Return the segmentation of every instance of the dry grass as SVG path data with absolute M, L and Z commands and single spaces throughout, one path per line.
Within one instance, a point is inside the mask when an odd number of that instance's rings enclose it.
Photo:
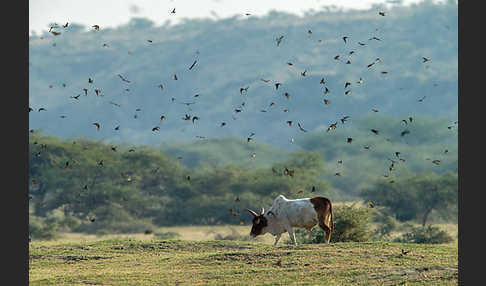
M 204 241 L 196 242 L 177 240 L 156 240 L 144 241 L 115 239 L 111 240 L 84 242 L 31 242 L 29 249 L 29 285 L 296 285 L 408 285 L 458 285 L 458 266 L 457 247 L 446 245 L 429 245 L 375 242 L 371 243 L 340 243 L 292 246 L 282 245 L 276 247 L 254 242 L 222 241 Z M 405 256 L 402 249 L 409 251 Z

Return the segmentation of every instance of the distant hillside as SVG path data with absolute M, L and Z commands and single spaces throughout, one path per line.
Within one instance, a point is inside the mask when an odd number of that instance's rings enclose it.
M 306 130 L 320 132 L 334 122 L 339 121 L 338 130 L 343 126 L 339 119 L 348 114 L 353 119 L 374 115 L 372 108 L 379 110 L 379 115 L 395 118 L 399 121 L 410 116 L 447 119 L 441 129 L 457 119 L 457 80 L 458 74 L 457 3 L 435 4 L 426 3 L 387 10 L 384 17 L 378 15 L 379 6 L 366 11 L 321 11 L 301 17 L 275 12 L 263 17 L 234 18 L 221 20 L 191 20 L 175 26 L 157 26 L 145 19 L 133 19 L 129 24 L 113 29 L 94 30 L 74 24 L 65 29 L 60 28 L 61 35 L 47 34 L 29 37 L 29 104 L 35 111 L 29 113 L 30 129 L 42 129 L 44 134 L 67 138 L 82 136 L 88 138 L 126 144 L 179 145 L 170 149 L 174 153 L 183 146 L 179 142 L 203 144 L 192 151 L 203 150 L 205 145 L 195 136 L 216 137 L 237 137 L 245 140 L 251 132 L 255 133 L 254 142 L 263 142 L 288 149 L 296 148 L 288 141 L 301 135 L 297 122 Z M 233 157 L 236 161 L 241 160 L 251 148 Z M 330 92 L 324 95 L 324 85 L 319 83 L 323 77 Z M 93 121 L 102 124 L 99 131 L 92 125 Z M 186 114 L 199 120 L 182 120 Z M 306 149 L 320 148 L 307 142 Z M 283 83 L 277 91 L 273 85 L 277 82 Z M 284 35 L 278 47 L 275 39 Z M 330 100 L 330 105 L 324 105 L 323 98 Z M 384 123 L 380 122 L 375 127 L 380 130 Z M 269 158 L 279 157 L 269 151 Z M 288 119 L 294 122 L 291 127 L 286 123 Z M 283 97 L 285 92 L 290 94 L 290 98 Z M 423 63 L 423 56 L 431 60 Z M 351 94 L 345 95 L 345 90 L 351 90 Z M 43 106 L 47 111 L 37 112 Z M 151 130 L 160 125 L 160 131 Z M 195 67 L 188 70 L 196 59 Z M 352 85 L 344 88 L 348 80 Z M 94 89 L 100 89 L 98 97 Z M 88 89 L 85 97 L 83 87 Z M 207 160 L 220 160 L 215 157 Z

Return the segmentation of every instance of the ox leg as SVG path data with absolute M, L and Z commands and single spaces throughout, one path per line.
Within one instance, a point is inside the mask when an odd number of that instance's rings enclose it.
M 331 231 L 331 230 L 327 225 L 323 223 L 319 223 L 319 227 L 326 233 L 326 235 L 330 237 Z M 329 244 L 330 240 L 331 239 L 324 239 L 325 243 L 325 244 Z
M 291 240 L 294 245 L 297 245 L 293 229 L 292 227 L 289 227 L 287 231 L 288 231 L 289 236 Z
M 275 238 L 274 246 L 276 246 L 281 236 L 281 234 L 277 234 Z

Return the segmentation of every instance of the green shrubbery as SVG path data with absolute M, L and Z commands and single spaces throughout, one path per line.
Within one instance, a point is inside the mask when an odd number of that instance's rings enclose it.
M 370 225 L 372 214 L 369 208 L 359 207 L 354 204 L 351 205 L 342 205 L 333 207 L 333 211 L 335 227 L 331 237 L 331 242 L 347 242 L 351 241 L 358 242 L 370 241 L 372 233 Z M 320 227 L 316 226 L 310 232 L 303 229 L 295 229 L 295 235 L 298 243 L 308 244 L 317 243 L 324 243 L 325 232 Z
M 57 220 L 51 217 L 43 218 L 30 215 L 29 218 L 29 231 L 30 237 L 34 240 L 49 240 L 54 239 L 58 237 L 57 228 L 59 226 Z
M 396 242 L 410 243 L 431 244 L 439 244 L 452 242 L 455 239 L 445 231 L 439 229 L 441 228 L 434 226 L 430 225 L 426 227 L 412 227 L 411 231 L 408 232 L 399 237 L 394 240 Z

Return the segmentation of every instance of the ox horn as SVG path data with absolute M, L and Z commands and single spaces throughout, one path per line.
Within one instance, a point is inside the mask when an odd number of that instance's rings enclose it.
M 257 217 L 259 215 L 257 213 L 252 210 L 248 209 L 247 209 L 253 216 Z
M 262 207 L 260 215 L 263 215 L 264 213 L 264 208 Z

